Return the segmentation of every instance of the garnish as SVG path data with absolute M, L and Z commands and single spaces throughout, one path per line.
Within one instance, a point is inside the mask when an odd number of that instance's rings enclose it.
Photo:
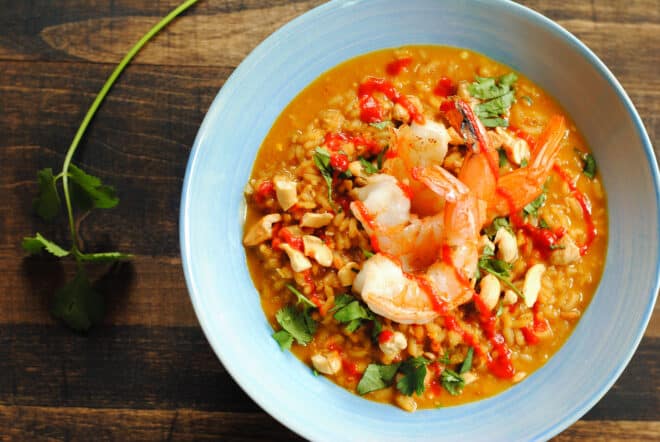
M 463 374 L 471 370 L 472 366 L 473 356 L 474 351 L 473 347 L 470 347 L 467 352 L 465 360 L 463 362 L 459 371 L 459 374 Z
M 385 146 L 377 156 L 376 162 L 377 164 L 378 172 L 382 169 L 384 161 L 385 156 L 389 148 L 389 146 Z
M 449 351 L 446 350 L 444 354 L 441 358 L 438 358 L 438 361 L 443 364 L 445 365 L 449 365 L 451 361 Z
M 524 300 L 524 296 L 520 290 L 510 281 L 510 273 L 513 267 L 509 263 L 492 257 L 492 250 L 489 250 L 489 253 L 484 253 L 479 259 L 478 264 L 478 268 L 487 272 L 493 275 L 515 292 L 520 298 Z M 483 251 L 486 252 L 486 247 Z
M 312 308 L 316 308 L 317 306 L 300 292 L 300 291 L 290 284 L 285 284 L 286 288 L 294 294 L 297 298 L 297 303 L 302 303 Z
M 51 168 L 42 169 L 37 174 L 39 189 L 38 196 L 34 202 L 33 207 L 38 216 L 47 221 L 53 220 L 60 212 L 61 200 L 56 182 L 61 180 L 71 239 L 71 246 L 67 249 L 47 239 L 38 233 L 33 237 L 24 238 L 22 242 L 23 248 L 32 255 L 43 250 L 59 258 L 72 257 L 77 263 L 77 270 L 74 278 L 55 293 L 50 313 L 75 330 L 84 331 L 102 319 L 104 310 L 103 297 L 91 289 L 90 281 L 84 266 L 84 262 L 109 262 L 131 259 L 131 255 L 116 252 L 84 253 L 81 249 L 78 232 L 79 221 L 85 217 L 84 213 L 77 219 L 74 215 L 74 207 L 82 212 L 86 212 L 94 208 L 108 209 L 116 206 L 119 201 L 112 187 L 103 184 L 99 178 L 88 174 L 78 167 L 72 164 L 72 159 L 87 128 L 101 104 L 121 73 L 145 44 L 176 17 L 199 0 L 187 0 L 171 12 L 147 32 L 130 50 L 123 58 L 108 78 L 84 117 L 65 156 L 61 172 L 55 176 Z
M 595 177 L 597 171 L 597 167 L 595 159 L 591 153 L 585 153 L 577 149 L 575 149 L 576 154 L 579 156 L 582 161 L 583 165 L 583 171 L 584 175 L 591 179 Z
M 359 157 L 360 165 L 361 163 L 363 169 L 366 173 L 370 175 L 378 172 L 379 168 L 371 162 L 365 159 L 365 158 L 361 156 Z
M 541 194 L 531 202 L 524 206 L 523 211 L 526 215 L 537 217 L 538 215 L 538 211 L 545 203 L 547 199 L 547 186 L 545 183 Z
M 333 191 L 333 171 L 330 165 L 330 161 L 331 157 L 329 152 L 325 149 L 321 147 L 317 147 L 313 157 L 315 164 L 326 182 L 328 189 L 328 199 L 331 204 L 333 204 L 332 189 Z
M 387 365 L 369 364 L 367 367 L 357 386 L 357 390 L 358 394 L 363 395 L 367 393 L 385 388 L 391 385 L 393 379 L 399 368 L 400 364 L 395 364 Z
M 366 249 L 362 249 L 362 252 L 365 258 L 368 259 L 375 255 L 374 254 L 374 253 Z
M 508 232 L 512 234 L 514 233 L 508 218 L 504 217 L 497 217 L 493 219 L 493 220 L 490 226 L 485 229 L 484 228 L 484 232 L 492 241 L 496 235 L 500 228 L 505 228 Z
M 508 163 L 508 159 L 504 148 L 501 147 L 497 149 L 498 155 L 498 164 L 500 168 L 505 167 Z
M 545 220 L 546 219 L 540 218 L 538 220 L 538 226 L 542 229 L 550 229 L 550 227 Z
M 449 392 L 453 396 L 459 395 L 462 391 L 463 387 L 465 386 L 465 382 L 462 376 L 452 370 L 445 368 L 441 374 L 441 383 L 445 390 Z
M 419 397 L 424 391 L 424 380 L 427 372 L 426 365 L 430 363 L 430 361 L 423 357 L 414 357 L 416 358 L 411 358 L 401 363 L 399 370 L 403 375 L 397 383 L 397 389 L 402 393 L 410 397 L 415 392 Z
M 362 324 L 363 320 L 373 320 L 375 317 L 371 311 L 353 296 L 346 294 L 342 294 L 337 297 L 335 301 L 335 305 L 329 312 L 335 312 L 334 318 L 341 323 L 348 323 L 346 330 L 351 333 L 358 329 Z
M 528 106 L 530 106 L 534 103 L 533 102 L 532 98 L 526 95 L 524 96 L 523 96 L 520 98 L 526 102 Z
M 282 349 L 289 349 L 294 339 L 299 344 L 304 346 L 310 342 L 318 324 L 313 320 L 309 314 L 309 310 L 299 311 L 292 306 L 285 306 L 277 312 L 275 316 L 277 321 L 283 329 L 274 333 L 273 337 L 278 343 Z
M 514 93 L 511 86 L 516 82 L 517 77 L 514 73 L 510 73 L 497 78 L 479 77 L 478 75 L 475 82 L 468 86 L 468 90 L 472 96 L 485 101 L 475 106 L 475 112 L 485 127 L 508 127 L 508 120 L 500 117 L 508 112 L 512 104 L 516 101 Z
M 527 158 L 523 158 L 520 163 L 520 167 L 527 167 L 528 163 L 528 159 Z
M 382 331 L 382 324 L 376 316 L 373 321 L 373 327 L 371 333 L 371 338 L 373 343 L 377 344 L 378 342 L 378 338 L 380 334 Z
M 388 127 L 391 123 L 391 121 L 387 120 L 383 120 L 385 121 L 375 122 L 369 123 L 369 125 L 376 128 L 380 130 L 382 130 Z

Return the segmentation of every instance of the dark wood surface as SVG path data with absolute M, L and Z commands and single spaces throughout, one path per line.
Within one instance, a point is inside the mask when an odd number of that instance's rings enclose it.
M 182 274 L 178 237 L 179 198 L 187 158 L 197 130 L 210 103 L 234 68 L 260 41 L 290 19 L 321 3 L 317 0 L 203 0 L 147 46 L 121 78 L 94 121 L 77 158 L 83 166 L 119 188 L 122 203 L 115 209 L 92 215 L 82 226 L 82 238 L 88 251 L 114 247 L 136 254 L 134 262 L 121 266 L 97 284 L 111 308 L 103 324 L 84 336 L 72 333 L 48 316 L 49 297 L 73 267 L 42 259 L 25 259 L 18 243 L 23 236 L 37 231 L 66 241 L 65 221 L 48 226 L 31 214 L 31 202 L 36 193 L 35 172 L 42 167 L 60 168 L 67 148 L 89 104 L 123 54 L 156 20 L 178 4 L 178 0 L 0 0 L 0 277 L 0 440 L 293 440 L 296 436 L 262 411 L 236 385 L 213 354 L 193 313 Z M 618 77 L 637 107 L 654 143 L 660 130 L 660 3 L 656 0 L 581 1 L 551 2 L 528 0 L 523 3 L 559 22 L 593 49 Z M 635 356 L 612 390 L 583 418 L 558 436 L 556 440 L 660 440 L 660 319 L 657 311 Z

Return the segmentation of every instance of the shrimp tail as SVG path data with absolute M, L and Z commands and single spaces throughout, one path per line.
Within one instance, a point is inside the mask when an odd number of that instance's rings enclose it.
M 530 164 L 526 167 L 518 169 L 500 178 L 497 184 L 497 190 L 491 206 L 496 215 L 505 215 L 520 209 L 540 195 L 543 189 L 543 184 L 551 171 L 556 157 L 561 147 L 561 143 L 566 131 L 565 119 L 557 115 L 552 117 L 538 140 L 537 147 L 532 153 Z

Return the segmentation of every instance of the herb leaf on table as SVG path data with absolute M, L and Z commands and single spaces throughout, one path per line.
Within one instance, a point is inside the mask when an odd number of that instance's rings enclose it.
M 84 117 L 65 156 L 61 171 L 55 176 L 52 168 L 45 168 L 37 172 L 38 188 L 38 195 L 33 204 L 33 209 L 38 216 L 47 221 L 53 221 L 59 214 L 63 200 L 67 214 L 71 245 L 67 249 L 47 239 L 39 233 L 32 237 L 25 237 L 21 244 L 24 250 L 31 254 L 39 254 L 44 250 L 59 259 L 70 257 L 76 261 L 77 269 L 74 278 L 56 291 L 51 308 L 51 314 L 62 321 L 74 330 L 85 331 L 102 320 L 104 309 L 103 297 L 92 289 L 85 267 L 86 262 L 113 262 L 131 259 L 132 255 L 115 251 L 94 253 L 85 253 L 81 248 L 78 232 L 79 225 L 86 212 L 95 208 L 108 209 L 115 207 L 120 201 L 114 188 L 101 182 L 100 178 L 91 175 L 72 163 L 72 159 L 87 128 L 101 104 L 121 73 L 147 42 L 179 15 L 199 0 L 187 0 L 182 3 L 154 26 L 130 49 L 108 78 Z M 83 214 L 76 218 L 74 214 L 74 208 Z M 62 200 L 57 182 L 61 182 Z

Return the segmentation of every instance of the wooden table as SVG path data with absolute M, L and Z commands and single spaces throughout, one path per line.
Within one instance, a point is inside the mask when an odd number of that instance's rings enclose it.
M 74 268 L 47 259 L 26 259 L 18 243 L 23 236 L 38 231 L 66 243 L 65 220 L 48 226 L 31 213 L 31 202 L 36 193 L 35 172 L 42 167 L 60 168 L 65 152 L 82 117 L 107 76 L 129 47 L 160 17 L 178 4 L 179 0 L 52 0 L 18 1 L 0 0 L 0 255 L 0 440 L 291 440 L 297 437 L 254 404 L 226 373 L 209 346 L 194 315 L 183 278 L 178 239 L 179 194 L 190 147 L 208 106 L 234 68 L 262 39 L 294 17 L 321 3 L 317 0 L 203 0 L 145 48 L 115 86 L 89 130 L 77 160 L 88 170 L 120 188 L 121 203 L 116 209 L 95 213 L 82 223 L 82 241 L 90 251 L 113 247 L 136 254 L 135 260 L 98 284 L 110 307 L 104 323 L 85 336 L 74 334 L 48 315 L 49 296 Z M 660 7 L 658 0 L 582 1 L 549 2 L 530 0 L 523 2 L 562 24 L 593 49 L 621 81 L 643 118 L 652 140 L 657 142 L 660 125 Z M 657 311 L 635 356 L 612 390 L 582 419 L 559 436 L 557 440 L 623 440 L 660 439 L 660 318 Z

